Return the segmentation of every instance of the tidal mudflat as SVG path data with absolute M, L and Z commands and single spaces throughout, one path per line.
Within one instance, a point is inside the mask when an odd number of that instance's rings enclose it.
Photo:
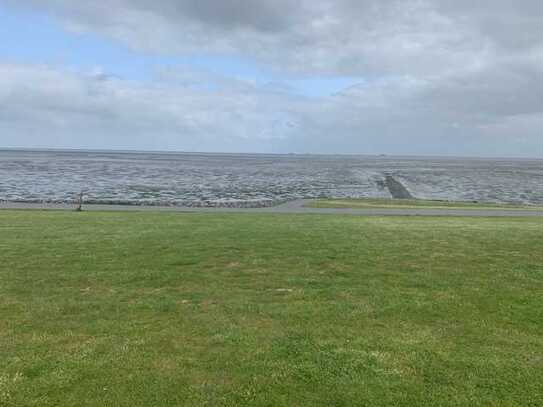
M 259 206 L 303 198 L 389 198 L 396 196 L 435 200 L 492 202 L 496 203 L 543 204 L 543 160 L 520 160 L 349 156 L 150 153 L 131 153 L 78 151 L 0 151 L 0 200 L 26 202 L 73 202 L 82 190 L 87 202 L 110 204 L 185 205 L 226 205 L 232 202 L 247 206 Z

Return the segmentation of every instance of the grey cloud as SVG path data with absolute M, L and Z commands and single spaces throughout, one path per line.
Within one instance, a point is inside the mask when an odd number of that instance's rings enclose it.
M 225 29 L 231 29 L 248 27 L 257 31 L 274 32 L 287 29 L 289 24 L 294 23 L 292 16 L 299 13 L 300 0 L 276 0 L 272 2 L 259 2 L 249 3 L 244 0 L 223 0 L 219 1 L 201 0 L 190 0 L 151 2 L 143 0 L 133 1 L 134 5 L 150 12 L 173 18 L 181 19 L 186 18 L 198 20 L 209 26 L 218 26 Z
M 199 52 L 222 52 L 237 53 L 256 58 L 277 68 L 305 73 L 362 75 L 371 74 L 442 75 L 468 65 L 477 66 L 491 63 L 503 53 L 518 54 L 529 48 L 542 47 L 543 29 L 543 3 L 538 0 L 515 2 L 508 0 L 486 0 L 478 1 L 457 0 L 264 0 L 154 0 L 113 0 L 106 2 L 88 2 L 64 0 L 0 0 L 0 4 L 45 10 L 60 18 L 72 29 L 96 31 L 136 48 L 168 53 Z
M 404 1 L 392 0 L 337 0 L 332 2 L 323 0 L 220 0 L 158 0 L 151 2 L 140 0 L 114 0 L 107 2 L 76 2 L 65 0 L 51 0 L 46 2 L 35 0 L 0 0 L 0 2 L 20 7 L 25 6 L 47 11 L 59 17 L 72 29 L 96 31 L 134 47 L 158 52 L 175 53 L 194 51 L 238 53 L 256 58 L 279 68 L 307 73 L 345 74 L 388 73 L 413 73 L 436 74 L 450 66 L 456 66 L 476 56 L 487 45 L 487 39 L 473 35 L 477 27 L 464 26 L 461 19 L 438 13 L 433 2 L 409 0 Z
M 506 48 L 508 52 L 534 46 L 541 46 L 541 39 L 543 35 L 543 2 L 535 0 L 514 1 L 508 0 L 487 0 L 481 1 L 459 0 L 438 0 L 437 5 L 437 10 L 444 14 L 449 15 L 459 21 L 474 28 L 477 33 L 490 39 L 495 45 Z

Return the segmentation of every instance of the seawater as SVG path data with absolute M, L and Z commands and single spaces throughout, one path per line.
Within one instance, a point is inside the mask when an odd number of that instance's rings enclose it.
M 403 157 L 299 155 L 216 154 L 132 152 L 60 151 L 28 151 L 0 150 L 0 200 L 24 202 L 72 202 L 82 190 L 87 201 L 107 203 L 179 205 L 202 202 L 249 202 L 282 201 L 302 198 L 361 197 L 391 197 L 383 182 L 387 175 L 391 175 L 405 186 L 415 198 L 443 200 L 543 204 L 543 160 Z

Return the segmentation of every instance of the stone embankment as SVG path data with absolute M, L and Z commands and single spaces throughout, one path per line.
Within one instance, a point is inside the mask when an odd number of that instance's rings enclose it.
M 404 185 L 392 176 L 387 174 L 385 177 L 384 184 L 388 189 L 393 199 L 414 199 L 414 198 Z
M 107 200 L 83 199 L 83 205 L 107 205 L 130 206 L 170 207 L 189 208 L 226 208 L 243 209 L 270 208 L 287 202 L 282 200 L 258 200 L 236 201 L 160 201 L 126 200 Z M 75 200 L 56 201 L 50 200 L 0 200 L 0 203 L 9 204 L 41 204 L 46 205 L 50 204 L 77 205 L 79 201 Z

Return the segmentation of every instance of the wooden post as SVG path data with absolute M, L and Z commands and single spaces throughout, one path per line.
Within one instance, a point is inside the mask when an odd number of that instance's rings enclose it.
M 81 212 L 82 211 L 83 199 L 84 194 L 85 193 L 81 192 L 78 197 L 76 210 L 77 212 Z

